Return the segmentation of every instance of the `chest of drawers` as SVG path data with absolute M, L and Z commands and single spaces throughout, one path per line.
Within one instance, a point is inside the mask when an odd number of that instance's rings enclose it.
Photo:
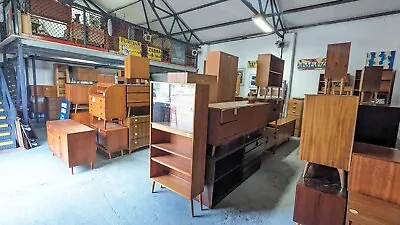
M 92 116 L 108 121 L 114 119 L 121 119 L 126 117 L 126 85 L 118 85 L 102 83 L 96 85 L 93 85 L 89 90 L 89 112 Z

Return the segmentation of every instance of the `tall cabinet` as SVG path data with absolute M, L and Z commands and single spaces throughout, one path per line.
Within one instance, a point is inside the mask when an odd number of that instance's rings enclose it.
M 151 118 L 150 141 L 150 177 L 152 181 L 152 192 L 154 193 L 155 182 L 162 186 L 166 187 L 190 201 L 191 215 L 194 216 L 193 203 L 193 199 L 198 197 L 202 206 L 202 201 L 201 194 L 204 189 L 205 163 L 206 153 L 209 86 L 205 84 L 194 84 L 166 83 L 152 82 L 151 87 Z

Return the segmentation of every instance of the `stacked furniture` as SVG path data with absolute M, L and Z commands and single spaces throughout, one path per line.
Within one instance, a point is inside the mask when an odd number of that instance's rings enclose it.
M 65 85 L 65 99 L 69 101 L 71 105 L 71 107 L 70 118 L 81 123 L 85 125 L 90 126 L 91 122 L 91 118 L 88 109 L 89 111 L 89 88 L 93 85 L 83 84 L 75 84 L 71 83 Z
M 73 120 L 67 120 L 47 121 L 46 125 L 47 127 L 47 131 L 48 145 L 50 150 L 63 161 L 66 163 L 69 168 L 71 168 L 71 172 L 73 175 L 73 167 L 83 164 L 89 164 L 93 170 L 93 164 L 96 158 L 96 151 L 95 130 L 91 128 L 81 124 Z
M 351 170 L 349 176 L 349 197 L 348 202 L 346 224 L 351 225 L 361 224 L 366 225 L 384 224 L 385 225 L 394 225 L 399 224 L 400 206 L 400 197 L 399 193 L 400 179 L 399 173 L 400 169 L 400 150 L 387 147 L 355 142 L 354 147 L 354 151 L 351 163 Z
M 129 154 L 134 151 L 146 146 L 149 145 L 149 135 L 150 123 L 149 125 L 150 117 L 150 87 L 148 82 L 150 78 L 149 65 L 149 60 L 148 58 L 132 56 L 125 56 L 124 61 L 125 67 L 125 71 L 118 71 L 118 76 L 120 81 L 126 85 L 126 106 L 128 110 L 126 117 L 123 121 L 124 126 L 128 127 L 129 130 L 128 135 L 128 144 Z M 130 84 L 135 83 L 137 84 Z
M 295 99 L 290 99 L 288 100 L 287 115 L 288 118 L 294 119 L 296 120 L 295 125 L 294 136 L 300 137 L 301 133 L 302 116 L 303 114 L 304 99 L 294 98 Z
M 265 148 L 265 139 L 262 132 L 269 122 L 268 118 L 269 104 L 257 102 L 250 104 L 246 101 L 239 102 L 227 102 L 210 104 L 209 107 L 207 149 L 205 190 L 203 194 L 203 203 L 210 208 L 212 208 L 226 197 L 231 192 L 252 174 L 260 168 L 261 162 L 261 155 Z
M 57 88 L 56 86 L 48 85 L 37 85 L 37 90 L 36 88 L 37 94 L 38 107 L 36 110 L 35 105 L 35 93 L 34 86 L 30 84 L 31 102 L 31 108 L 34 113 L 41 114 L 45 114 L 48 119 L 50 115 L 49 112 L 52 114 L 51 117 L 53 120 L 54 118 L 58 119 L 58 118 L 55 111 L 54 113 L 54 104 L 53 97 L 57 97 Z M 48 98 L 51 98 L 51 104 L 52 110 L 50 112 L 49 110 Z
M 191 215 L 194 216 L 193 203 L 193 199 L 198 197 L 202 207 L 202 199 L 201 194 L 204 189 L 205 162 L 207 133 L 208 101 L 209 86 L 202 84 L 184 84 L 151 82 L 151 119 L 150 142 L 150 177 L 152 181 L 152 192 L 154 192 L 155 182 L 175 192 L 190 201 L 191 211 Z
M 380 89 L 378 95 L 378 104 L 389 105 L 391 104 L 392 95 L 393 91 L 394 83 L 395 81 L 396 71 L 391 69 L 384 69 L 382 73 L 382 79 L 380 85 Z
M 72 71 L 73 77 L 75 81 L 93 82 L 97 82 L 98 80 L 98 76 L 100 75 L 100 71 L 96 69 L 88 67 L 72 67 Z
M 209 103 L 216 103 L 218 100 L 218 89 L 217 76 L 199 74 L 184 72 L 180 73 L 168 73 L 168 82 L 173 83 L 191 83 L 204 84 L 208 84 L 209 86 Z
M 46 97 L 47 109 L 48 110 L 47 115 L 47 119 L 50 120 L 59 120 L 60 118 L 61 105 L 62 97 Z
M 346 193 L 346 175 L 350 168 L 350 161 L 353 148 L 353 142 L 356 126 L 356 120 L 358 108 L 358 97 L 354 96 L 332 95 L 306 95 L 305 97 L 301 139 L 300 140 L 300 146 L 299 159 L 307 162 L 303 175 L 300 179 L 296 191 L 296 196 L 294 214 L 294 221 L 300 224 L 336 224 L 318 220 L 314 223 L 316 217 L 330 213 L 329 217 L 342 222 L 338 224 L 344 223 L 347 191 Z M 329 167 L 339 176 L 340 182 L 331 176 L 316 176 L 312 181 L 314 185 L 306 185 L 308 191 L 302 191 L 304 186 L 302 183 L 307 184 L 307 173 L 312 164 L 317 164 L 322 166 Z M 328 199 L 335 199 L 337 200 L 328 201 L 333 204 L 320 204 L 319 199 Z M 305 199 L 310 199 L 306 208 L 301 202 Z
M 207 66 L 205 68 L 204 73 L 208 75 L 212 75 L 217 77 L 217 86 L 218 84 L 217 93 L 217 102 L 228 102 L 235 101 L 235 97 L 237 76 L 238 61 L 238 57 L 223 52 L 218 51 L 214 52 L 208 52 L 206 62 Z M 213 99 L 213 97 L 210 98 Z
M 259 88 L 275 87 L 280 88 L 282 87 L 283 78 L 284 64 L 285 63 L 282 59 L 271 54 L 259 54 L 258 56 L 257 67 L 256 86 Z
M 110 83 L 114 84 L 115 82 L 115 77 L 112 75 L 99 74 L 98 77 L 97 82 L 102 83 Z
M 113 152 L 120 152 L 123 156 L 123 150 L 127 149 L 128 143 L 128 129 L 122 125 L 112 122 L 119 122 L 126 117 L 126 85 L 119 85 L 104 83 L 97 83 L 96 85 L 92 85 L 89 89 L 89 112 L 93 120 L 92 127 L 97 130 L 97 142 L 99 149 L 107 153 L 110 159 Z
M 69 66 L 64 64 L 54 64 L 53 66 L 54 74 L 54 78 L 56 86 L 57 92 L 57 97 L 64 97 L 65 93 L 65 84 L 69 82 L 70 81 Z
M 382 79 L 382 75 L 383 67 L 381 66 L 371 66 L 367 67 L 367 65 L 362 71 L 360 79 L 360 84 L 358 88 L 360 93 L 360 104 L 376 104 L 377 102 L 378 93 L 380 89 L 380 84 Z

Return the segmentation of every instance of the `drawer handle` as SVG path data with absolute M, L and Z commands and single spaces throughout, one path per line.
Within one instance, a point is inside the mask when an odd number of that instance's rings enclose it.
M 359 214 L 359 212 L 358 211 L 353 209 L 349 209 L 350 212 L 354 214 Z
M 294 113 L 296 113 L 295 109 L 293 112 Z
M 293 106 L 294 110 L 296 107 L 297 106 Z

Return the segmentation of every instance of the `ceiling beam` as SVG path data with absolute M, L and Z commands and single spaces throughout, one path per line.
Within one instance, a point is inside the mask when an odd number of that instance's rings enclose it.
M 283 11 L 280 13 L 272 13 L 266 14 L 266 17 L 271 17 L 275 15 L 286 15 L 288 14 L 301 12 L 315 9 L 333 6 L 352 2 L 361 1 L 359 0 L 338 0 L 336 1 L 330 2 L 312 5 L 293 9 Z M 250 18 L 246 18 L 228 22 L 212 25 L 196 28 L 191 29 L 194 31 L 200 31 L 217 28 L 231 25 L 243 23 L 248 22 L 252 20 L 252 17 L 248 17 Z M 177 35 L 182 33 L 180 31 L 179 33 L 175 33 L 171 34 L 172 36 Z M 184 32 L 190 32 L 188 30 Z
M 136 4 L 137 3 L 141 2 L 141 0 L 137 0 L 135 1 L 130 3 L 116 8 L 109 11 L 108 13 L 110 13 L 123 9 Z
M 241 0 L 242 3 L 246 5 L 246 7 L 256 15 L 260 13 L 251 3 L 246 0 Z
M 287 31 L 315 27 L 319 26 L 335 24 L 353 21 L 361 20 L 379 17 L 400 14 L 400 9 L 389 11 L 373 14 L 362 16 L 352 17 L 343 19 L 328 21 L 310 24 L 286 28 Z M 254 33 L 256 34 L 253 34 L 242 36 L 233 37 L 210 41 L 203 43 L 206 44 L 216 44 L 226 42 L 241 40 L 268 36 L 272 34 L 258 33 Z M 282 29 L 279 30 L 282 31 Z
M 177 12 L 176 15 L 180 15 L 186 13 L 197 10 L 212 6 L 218 4 L 229 1 L 230 0 L 218 0 L 216 1 L 201 5 L 191 8 Z M 162 20 L 173 17 L 174 16 L 168 15 L 167 16 L 161 17 L 161 21 Z M 157 19 L 152 19 L 154 20 L 149 21 L 150 23 L 158 21 Z M 137 25 L 142 25 L 146 23 L 140 23 Z

